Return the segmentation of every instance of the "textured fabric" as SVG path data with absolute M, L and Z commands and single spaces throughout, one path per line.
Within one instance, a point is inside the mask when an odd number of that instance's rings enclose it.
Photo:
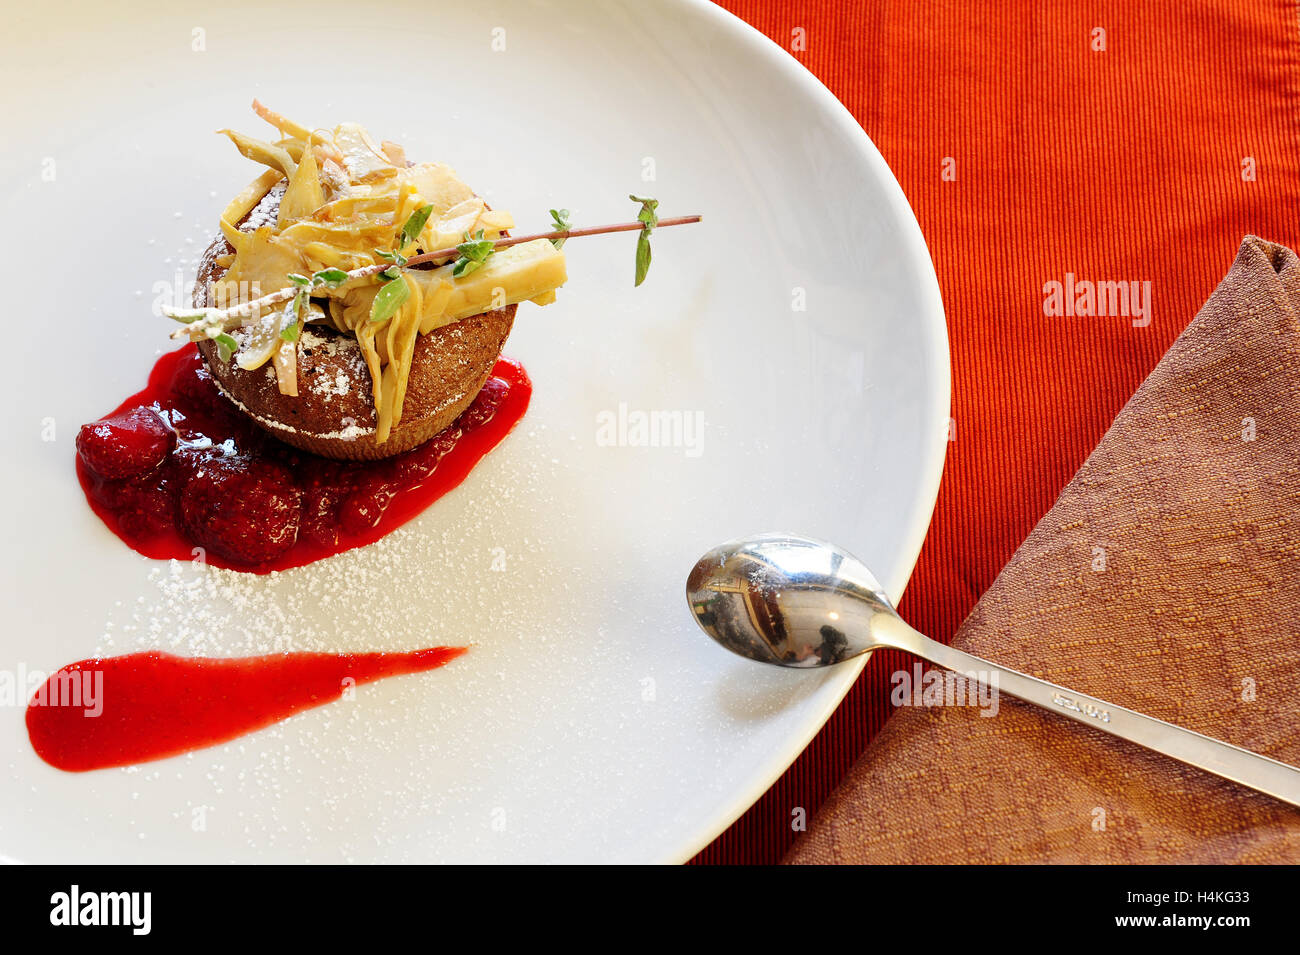
M 724 5 L 768 34 L 826 83 L 857 117 L 891 166 L 913 206 L 935 263 L 947 314 L 952 351 L 954 432 L 934 520 L 900 609 L 918 629 L 946 642 L 1096 444 L 1117 414 L 1222 277 L 1243 236 L 1254 233 L 1295 246 L 1300 240 L 1300 66 L 1296 3 L 1279 0 L 1048 2 L 1041 0 L 865 0 L 856 3 L 724 0 Z M 829 724 L 773 789 L 698 859 L 704 862 L 773 862 L 793 843 L 792 812 L 814 813 L 891 713 L 889 674 L 911 663 L 893 653 L 878 655 Z M 1151 281 L 1151 323 L 1137 328 L 1127 316 L 1045 316 L 1043 286 L 1069 274 L 1089 281 Z
M 1290 251 L 1255 238 L 1245 241 L 1231 273 L 1118 417 L 1098 447 L 1017 552 L 959 631 L 953 645 L 1031 674 L 1300 766 L 1300 647 L 1292 627 L 1300 606 L 1300 357 L 1300 260 Z M 894 716 L 794 848 L 792 862 L 1300 862 L 1300 811 L 1004 696 L 991 717 L 972 706 L 909 707 Z

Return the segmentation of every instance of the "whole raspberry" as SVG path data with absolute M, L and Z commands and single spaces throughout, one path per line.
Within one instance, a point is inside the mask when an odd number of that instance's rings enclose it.
M 417 486 L 430 477 L 435 471 L 441 458 L 455 446 L 461 436 L 460 428 L 454 425 L 439 433 L 423 445 L 390 459 L 392 474 L 395 480 L 405 486 Z
M 381 472 L 363 477 L 343 500 L 339 510 L 339 522 L 344 531 L 351 534 L 361 534 L 377 527 L 398 489 Z
M 180 518 L 182 525 L 194 542 L 234 562 L 250 565 L 265 563 L 285 553 L 296 543 L 301 513 L 301 493 L 288 469 L 272 462 L 250 460 L 240 456 L 214 455 L 194 469 L 180 495 Z
M 106 479 L 134 478 L 148 473 L 162 463 L 176 442 L 175 433 L 152 408 L 140 406 L 81 427 L 76 440 L 77 451 L 83 463 L 95 474 Z
M 310 482 L 304 490 L 300 534 L 301 539 L 315 546 L 329 548 L 335 547 L 338 542 L 338 513 L 341 495 L 339 491 L 317 482 Z
M 123 482 L 115 489 L 113 507 L 123 531 L 131 538 L 145 538 L 161 533 L 173 526 L 175 505 L 173 497 L 165 485 L 159 482 L 146 480 L 141 482 Z
M 487 423 L 494 415 L 509 390 L 509 384 L 502 379 L 490 376 L 474 400 L 459 417 L 456 423 L 465 431 L 471 431 Z

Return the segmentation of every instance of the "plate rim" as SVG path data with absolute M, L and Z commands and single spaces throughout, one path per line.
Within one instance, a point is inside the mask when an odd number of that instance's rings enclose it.
M 899 551 L 897 566 L 881 582 L 896 602 L 914 571 L 936 504 L 948 447 L 947 430 L 952 398 L 951 346 L 934 262 L 912 207 L 884 157 L 849 110 L 814 74 L 780 44 L 732 12 L 707 0 L 675 0 L 675 4 L 652 4 L 641 12 L 709 25 L 738 44 L 738 53 L 808 99 L 846 143 L 849 155 L 860 160 L 881 184 L 882 204 L 899 227 L 895 241 L 906 261 L 917 262 L 919 310 L 911 318 L 927 347 L 919 365 L 932 383 L 924 399 L 934 402 L 936 412 L 920 422 L 920 479 L 916 484 Z M 661 843 L 637 850 L 639 860 L 646 863 L 679 864 L 689 861 L 740 818 L 788 769 L 836 711 L 866 665 L 866 657 L 839 666 L 817 690 L 825 702 L 780 734 L 780 743 L 745 770 L 749 781 L 717 795 L 715 803 L 684 813 L 677 820 L 665 819 Z M 22 860 L 0 851 L 0 864 L 24 864 Z M 685 612 L 685 606 L 664 611 Z
M 803 64 L 762 31 L 730 11 L 708 0 L 675 0 L 682 12 L 699 16 L 732 33 L 768 66 L 819 104 L 844 137 L 856 145 L 862 157 L 883 183 L 889 206 L 903 228 L 899 239 L 907 256 L 921 263 L 922 287 L 919 291 L 923 306 L 916 320 L 926 324 L 936 345 L 928 371 L 935 382 L 934 404 L 951 415 L 951 350 L 942 298 L 934 263 L 915 213 L 894 173 L 872 140 L 846 106 Z M 666 848 L 658 860 L 666 864 L 685 864 L 713 842 L 765 794 L 803 752 L 838 708 L 866 665 L 870 653 L 837 667 L 837 685 L 801 732 L 790 735 L 791 742 L 769 758 L 757 781 L 698 823 L 671 848 Z M 902 567 L 897 576 L 882 581 L 886 591 L 896 604 L 911 578 L 934 513 L 947 453 L 946 429 L 933 421 L 923 468 L 925 476 L 917 498 L 919 504 L 905 536 Z

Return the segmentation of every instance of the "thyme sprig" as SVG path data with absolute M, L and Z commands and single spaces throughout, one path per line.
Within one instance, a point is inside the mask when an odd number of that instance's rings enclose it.
M 409 267 L 426 264 L 468 263 L 455 277 L 462 277 L 483 265 L 495 251 L 545 238 L 559 248 L 570 238 L 633 231 L 638 231 L 636 285 L 643 283 L 650 264 L 649 237 L 653 229 L 697 223 L 703 218 L 696 215 L 659 219 L 657 215 L 657 200 L 632 196 L 643 205 L 636 221 L 573 229 L 570 225 L 568 210 L 550 210 L 555 229 L 540 233 L 486 240 L 481 231 L 474 237 L 467 236 L 457 246 L 407 256 L 398 250 L 373 250 L 379 262 L 350 270 L 327 268 L 308 276 L 289 274 L 289 286 L 252 300 L 227 307 L 177 308 L 163 305 L 162 314 L 182 324 L 170 337 L 216 341 L 219 353 L 233 354 L 240 346 L 228 332 L 257 322 L 266 310 L 293 301 L 292 312 L 295 320 L 281 331 L 282 339 L 287 332 L 295 341 L 305 318 L 306 304 L 315 293 L 339 291 L 355 283 L 380 277 L 384 282 L 376 296 L 377 303 L 383 294 L 385 303 L 377 312 L 372 308 L 371 321 L 383 321 L 394 313 L 410 293 L 400 273 Z M 424 206 L 410 216 L 398 235 L 403 247 L 408 247 L 429 219 Z
M 570 210 L 566 209 L 549 209 L 554 229 L 560 232 L 567 232 L 571 227 L 570 214 Z M 565 238 L 556 238 L 550 240 L 555 248 L 559 250 L 563 248 L 565 242 Z

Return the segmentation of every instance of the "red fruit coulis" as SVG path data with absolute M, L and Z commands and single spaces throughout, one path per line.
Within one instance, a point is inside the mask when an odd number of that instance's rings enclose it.
M 25 713 L 31 745 L 43 760 L 58 769 L 76 772 L 129 765 L 163 758 L 226 742 L 308 709 L 338 700 L 350 687 L 388 677 L 427 671 L 441 666 L 465 652 L 465 648 L 437 647 L 402 653 L 293 653 L 241 658 L 185 658 L 154 651 L 83 661 L 61 668 L 36 692 Z
M 527 410 L 532 386 L 522 366 L 508 359 L 499 359 L 479 396 L 454 423 L 426 444 L 393 458 L 374 462 L 342 462 L 323 458 L 287 446 L 253 424 L 220 393 L 193 344 L 159 358 L 144 389 L 121 404 L 108 417 L 151 408 L 176 432 L 176 441 L 161 464 L 144 475 L 125 479 L 102 477 L 87 466 L 84 453 L 77 458 L 78 477 L 92 510 L 129 546 L 149 558 L 191 560 L 203 546 L 203 559 L 216 566 L 260 573 L 296 567 L 373 542 L 413 518 L 464 480 L 472 468 L 509 433 Z M 219 499 L 228 485 L 234 499 L 285 504 L 273 514 L 250 511 L 228 521 L 187 519 L 183 504 L 198 511 Z M 286 490 L 299 501 L 295 531 L 287 522 Z M 221 540 L 197 540 L 187 527 L 218 536 L 228 534 L 234 546 L 223 547 Z M 277 522 L 262 551 L 255 537 Z M 259 496 L 249 482 L 266 482 L 267 492 Z M 197 473 L 206 484 L 184 492 Z M 228 484 L 211 487 L 214 475 Z
M 507 435 L 528 408 L 532 385 L 520 364 L 501 358 L 478 396 L 453 424 L 420 448 L 377 462 L 337 462 L 294 449 L 255 426 L 221 395 L 193 344 L 159 358 L 142 390 L 78 435 L 77 474 L 91 508 L 127 545 L 149 558 L 191 560 L 201 546 L 208 564 L 259 573 L 299 566 L 372 542 L 407 522 L 464 480 L 474 465 Z M 33 750 L 47 763 L 65 771 L 82 771 L 138 764 L 222 743 L 341 697 L 348 687 L 387 677 L 435 669 L 465 652 L 465 648 L 439 647 L 404 653 L 294 653 L 242 658 L 186 658 L 155 651 L 81 661 L 61 668 L 35 693 L 25 713 Z

